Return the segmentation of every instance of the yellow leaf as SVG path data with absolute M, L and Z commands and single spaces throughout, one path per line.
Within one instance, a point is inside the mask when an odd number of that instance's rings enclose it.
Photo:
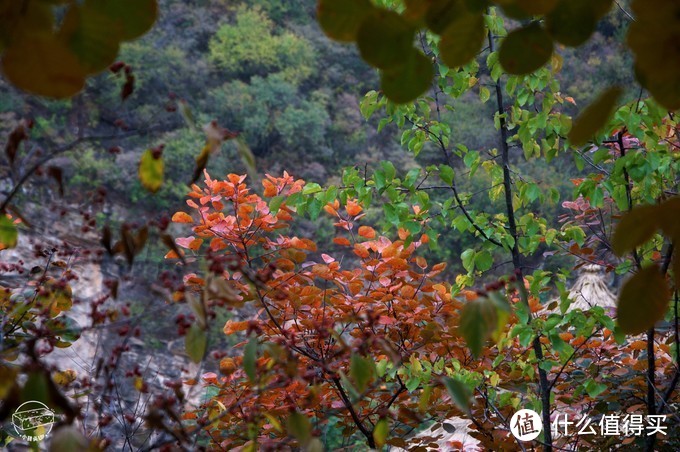
M 164 164 L 162 157 L 159 155 L 155 155 L 153 150 L 149 149 L 144 152 L 140 161 L 139 168 L 139 175 L 142 185 L 148 190 L 153 193 L 157 192 L 163 184 Z

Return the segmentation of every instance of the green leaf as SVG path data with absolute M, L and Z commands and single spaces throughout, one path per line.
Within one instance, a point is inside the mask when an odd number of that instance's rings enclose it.
M 47 380 L 47 377 L 45 373 L 41 371 L 33 371 L 28 374 L 28 376 L 22 391 L 22 401 L 38 401 L 50 406 L 52 401 L 50 395 L 50 384 Z
M 453 184 L 454 177 L 455 175 L 454 171 L 451 167 L 447 165 L 442 164 L 439 166 L 440 178 L 440 179 L 444 182 L 449 185 Z
M 587 392 L 590 397 L 594 398 L 598 396 L 608 388 L 605 384 L 596 382 L 596 381 L 591 379 L 587 381 L 585 387 Z
M 370 0 L 319 0 L 317 10 L 317 19 L 322 29 L 330 38 L 343 42 L 352 42 L 356 40 L 358 30 L 362 22 L 374 9 Z
M 303 445 L 307 443 L 312 437 L 311 433 L 312 427 L 308 418 L 304 415 L 298 412 L 293 412 L 288 418 L 286 424 L 289 435 L 297 439 Z
M 477 269 L 483 272 L 488 270 L 492 267 L 493 263 L 493 258 L 490 252 L 484 249 L 483 251 L 476 253 L 474 260 L 474 264 Z
M 45 327 L 55 335 L 60 337 L 63 342 L 74 342 L 79 339 L 82 331 L 82 328 L 75 319 L 64 315 L 63 315 L 53 318 L 46 322 Z
M 466 342 L 472 353 L 476 357 L 480 355 L 484 344 L 496 329 L 498 325 L 498 314 L 496 305 L 490 299 L 483 297 L 466 304 L 462 311 L 459 323 L 459 332 L 465 338 Z
M 665 278 L 657 266 L 653 265 L 642 269 L 627 281 L 623 286 L 619 296 L 617 312 L 617 323 L 624 333 L 633 335 L 642 333 L 652 327 L 665 316 L 670 298 L 670 292 Z
M 147 190 L 153 193 L 157 192 L 160 188 L 162 186 L 164 174 L 164 163 L 161 156 L 154 156 L 154 152 L 150 149 L 143 152 L 139 165 L 139 177 L 142 184 Z
M 404 65 L 407 61 L 406 55 L 414 52 L 413 43 L 415 32 L 415 28 L 400 15 L 392 11 L 378 9 L 364 19 L 358 31 L 357 38 L 357 44 L 362 58 L 369 64 L 380 69 L 393 69 Z
M 429 89 L 434 73 L 431 61 L 421 53 L 415 50 L 402 57 L 406 60 L 406 64 L 398 68 L 381 72 L 381 87 L 383 92 L 388 99 L 398 104 L 401 104 L 413 101 Z
M 385 418 L 381 418 L 375 425 L 373 432 L 373 438 L 377 449 L 380 450 L 386 443 L 387 438 L 389 433 L 389 421 Z
M 470 413 L 470 399 L 472 395 L 468 387 L 464 383 L 457 379 L 449 377 L 443 377 L 442 381 L 450 395 L 454 403 L 462 410 L 466 413 Z
M 256 381 L 256 374 L 257 370 L 256 365 L 258 340 L 256 336 L 252 335 L 250 338 L 244 349 L 243 359 L 242 363 L 246 374 L 251 383 Z
M 510 32 L 503 42 L 499 52 L 499 61 L 504 69 L 510 74 L 518 75 L 531 73 L 538 69 L 550 60 L 553 50 L 553 43 L 551 38 L 538 22 L 532 22 L 531 24 L 522 28 Z
M 4 249 L 13 248 L 17 246 L 18 240 L 18 231 L 13 221 L 5 214 L 0 212 L 0 250 Z
M 365 391 L 369 383 L 373 379 L 374 373 L 374 363 L 369 358 L 360 356 L 356 353 L 351 355 L 350 366 L 350 375 L 358 392 L 361 393 Z
M 440 55 L 444 63 L 449 67 L 454 68 L 462 66 L 475 59 L 482 46 L 486 35 L 484 25 L 483 15 L 464 13 L 454 19 L 442 34 L 439 46 Z
M 269 206 L 270 211 L 272 214 L 276 214 L 285 199 L 285 197 L 281 195 L 273 197 L 270 201 Z
M 186 352 L 192 361 L 197 363 L 201 362 L 205 354 L 207 343 L 207 335 L 205 330 L 198 325 L 198 323 L 194 323 L 190 327 L 185 337 L 185 346 Z
M 585 144 L 605 126 L 616 106 L 616 104 L 622 92 L 621 88 L 617 87 L 611 87 L 603 93 L 581 113 L 575 121 L 571 130 L 568 135 L 571 144 L 575 146 L 581 146 Z
M 466 271 L 471 272 L 474 270 L 475 258 L 476 254 L 474 250 L 470 249 L 466 249 L 461 255 L 462 264 Z
M 480 100 L 484 103 L 485 103 L 489 100 L 490 96 L 490 92 L 488 88 L 484 86 L 482 86 L 481 85 L 479 94 Z

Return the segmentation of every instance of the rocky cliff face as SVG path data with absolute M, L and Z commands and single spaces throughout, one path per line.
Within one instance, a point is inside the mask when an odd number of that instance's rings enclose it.
M 81 426 L 88 435 L 106 436 L 112 440 L 112 450 L 118 450 L 125 444 L 140 445 L 151 440 L 144 424 L 146 409 L 154 396 L 169 391 L 168 383 L 199 376 L 202 368 L 190 361 L 183 351 L 183 339 L 168 340 L 177 336 L 172 320 L 178 307 L 170 304 L 159 294 L 151 290 L 152 283 L 157 279 L 159 268 L 142 270 L 117 264 L 105 255 L 97 252 L 100 247 L 96 234 L 74 235 L 72 231 L 80 229 L 77 220 L 66 218 L 50 226 L 35 227 L 28 231 L 21 230 L 16 248 L 0 251 L 0 263 L 23 269 L 22 274 L 17 271 L 0 273 L 0 285 L 11 289 L 37 283 L 43 275 L 59 279 L 68 271 L 73 303 L 69 311 L 61 314 L 73 318 L 83 330 L 80 338 L 67 348 L 57 348 L 41 358 L 55 372 L 71 370 L 76 373 L 76 381 L 64 389 L 66 395 L 83 394 L 72 400 L 80 406 L 83 417 Z M 194 390 L 187 395 L 184 409 L 196 408 L 200 403 L 203 391 L 200 386 L 193 386 Z M 103 324 L 93 325 L 93 310 L 100 312 L 120 312 L 129 314 L 111 318 Z M 109 292 L 108 281 L 119 280 L 118 298 L 104 297 Z M 100 428 L 98 424 L 102 418 L 111 419 L 106 427 Z M 91 385 L 99 388 L 91 393 L 100 395 L 96 398 L 88 393 Z M 110 382 L 114 384 L 111 391 L 104 390 Z

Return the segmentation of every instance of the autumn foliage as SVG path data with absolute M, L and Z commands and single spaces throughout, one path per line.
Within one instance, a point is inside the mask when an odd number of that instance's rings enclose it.
M 521 405 L 537 403 L 530 389 L 535 383 L 530 327 L 517 319 L 530 314 L 522 309 L 513 288 L 513 278 L 492 285 L 482 292 L 465 291 L 454 298 L 449 285 L 436 279 L 446 264 L 430 265 L 419 253 L 428 236 L 413 237 L 402 228 L 394 241 L 362 223 L 363 206 L 353 198 L 326 204 L 324 211 L 335 219 L 334 255 L 325 254 L 309 239 L 286 235 L 288 225 L 296 219 L 296 209 L 286 204 L 287 197 L 303 190 L 305 183 L 288 175 L 263 179 L 264 198 L 253 192 L 245 183 L 246 177 L 232 174 L 221 182 L 207 175 L 204 186 L 194 185 L 187 201 L 192 213 L 176 212 L 173 221 L 192 225 L 193 235 L 176 240 L 187 260 L 206 257 L 208 269 L 204 275 L 186 274 L 184 293 L 175 297 L 187 299 L 198 313 L 221 308 L 252 306 L 250 319 L 225 323 L 224 333 L 245 338 L 236 348 L 241 351 L 220 361 L 220 374 L 206 373 L 198 383 L 214 387 L 216 395 L 197 411 L 185 416 L 205 428 L 215 448 L 228 449 L 236 447 L 275 449 L 293 441 L 310 448 L 321 445 L 316 437 L 326 422 L 336 419 L 344 437 L 356 434 L 371 447 L 407 445 L 407 433 L 428 421 L 463 415 L 475 421 L 472 433 L 486 448 L 514 447 L 514 439 L 497 427 Z M 624 400 L 610 382 L 627 379 L 631 395 L 646 385 L 637 367 L 638 341 L 623 349 L 613 338 L 613 322 L 598 308 L 590 315 L 570 313 L 573 326 L 554 330 L 542 338 L 547 354 L 543 364 L 550 373 L 557 406 L 573 412 L 589 412 L 596 397 L 610 389 L 612 402 L 633 407 L 636 400 Z M 496 342 L 475 359 L 460 333 L 462 307 L 473 304 L 485 315 L 496 315 L 487 303 L 506 304 L 508 314 L 498 320 L 499 328 L 492 333 Z M 544 311 L 537 299 L 529 300 L 532 314 L 556 325 L 564 317 Z M 668 347 L 660 346 L 662 359 L 669 360 Z M 571 369 L 580 369 L 578 378 L 570 375 Z M 598 371 L 605 367 L 612 371 L 606 376 Z

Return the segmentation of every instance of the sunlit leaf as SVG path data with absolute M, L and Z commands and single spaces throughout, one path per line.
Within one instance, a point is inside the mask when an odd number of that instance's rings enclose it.
M 16 227 L 13 221 L 3 213 L 0 213 L 0 250 L 4 249 L 13 248 L 17 245 L 18 239 L 18 232 Z
M 396 69 L 381 72 L 381 87 L 383 92 L 387 98 L 396 103 L 401 104 L 412 101 L 424 93 L 429 89 L 434 73 L 431 61 L 421 53 L 415 50 L 404 56 L 406 64 Z
M 619 296 L 617 311 L 617 323 L 624 333 L 633 335 L 642 333 L 652 327 L 665 316 L 670 298 L 670 292 L 665 278 L 658 267 L 654 265 L 641 270 L 624 283 Z
M 465 13 L 454 20 L 446 29 L 442 34 L 439 46 L 440 54 L 443 62 L 450 67 L 456 67 L 461 66 L 474 59 L 481 48 L 485 38 L 485 32 L 483 16 L 480 14 L 473 14 Z
M 385 444 L 389 433 L 389 421 L 385 418 L 381 418 L 375 425 L 373 431 L 373 438 L 379 451 Z
M 580 146 L 584 144 L 589 140 L 600 130 L 605 126 L 615 108 L 622 91 L 620 87 L 611 87 L 603 93 L 580 114 L 578 118 L 574 121 L 573 126 L 569 133 L 568 137 L 573 146 Z
M 510 32 L 501 45 L 499 53 L 499 61 L 504 69 L 509 73 L 519 75 L 532 73 L 549 61 L 553 52 L 553 41 L 547 33 L 538 22 L 532 22 L 531 24 L 522 28 Z
M 323 31 L 331 38 L 340 41 L 347 42 L 351 42 L 356 40 L 358 30 L 364 18 L 374 10 L 370 0 L 319 0 L 317 8 L 317 19 Z
M 157 192 L 160 188 L 162 186 L 164 174 L 164 163 L 161 155 L 155 155 L 153 150 L 146 150 L 142 155 L 139 165 L 139 177 L 142 184 L 146 189 L 153 193 Z

